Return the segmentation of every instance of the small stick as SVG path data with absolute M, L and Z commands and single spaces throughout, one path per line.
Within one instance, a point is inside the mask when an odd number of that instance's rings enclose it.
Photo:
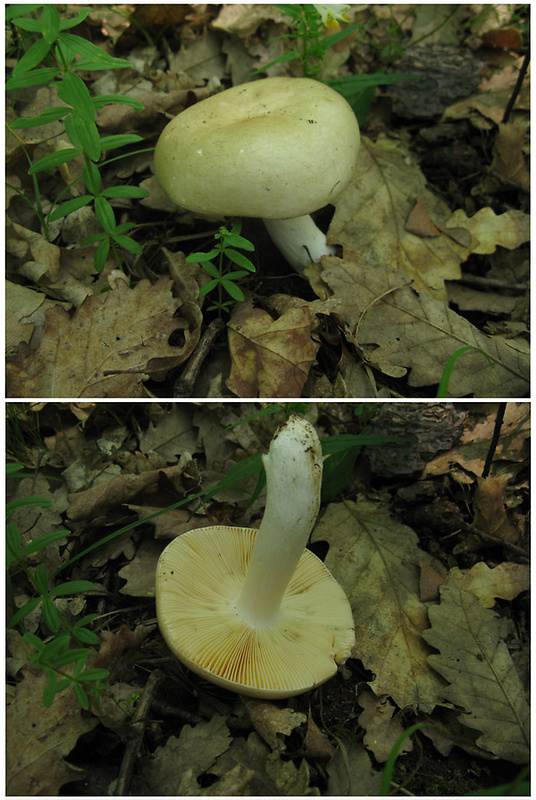
M 114 792 L 114 796 L 127 796 L 134 769 L 140 750 L 149 711 L 159 684 L 164 677 L 162 672 L 157 669 L 152 672 L 146 684 L 142 695 L 135 711 L 131 725 L 131 737 L 126 746 Z
M 194 386 L 201 368 L 216 339 L 225 329 L 225 323 L 221 318 L 216 318 L 209 324 L 197 346 L 191 356 L 185 369 L 174 385 L 174 398 L 186 398 L 192 396 Z

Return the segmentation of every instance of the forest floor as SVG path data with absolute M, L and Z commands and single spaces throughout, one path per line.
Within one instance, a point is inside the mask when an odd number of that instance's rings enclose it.
M 153 149 L 168 120 L 214 93 L 246 82 L 256 69 L 262 77 L 302 75 L 301 60 L 289 59 L 291 18 L 275 5 L 181 5 L 95 6 L 84 20 L 58 34 L 80 36 L 64 44 L 87 61 L 89 40 L 98 46 L 102 62 L 64 74 L 64 66 L 51 67 L 52 50 L 41 64 L 22 60 L 38 35 L 29 23 L 12 20 L 7 62 L 13 73 L 8 94 L 7 389 L 9 397 L 179 397 L 300 398 L 527 397 L 529 390 L 528 284 L 529 196 L 528 143 L 529 118 L 528 29 L 529 5 L 354 5 L 348 14 L 351 33 L 326 50 L 315 77 L 327 83 L 358 77 L 366 82 L 348 98 L 361 124 L 362 142 L 355 176 L 345 191 L 317 219 L 339 251 L 300 274 L 293 272 L 272 245 L 260 220 L 242 219 L 242 233 L 256 248 L 248 254 L 256 271 L 231 280 L 245 299 L 223 310 L 217 292 L 201 297 L 198 290 L 212 279 L 205 265 L 184 262 L 189 253 L 210 250 L 222 223 L 174 206 L 162 192 L 153 173 Z M 61 12 L 65 24 L 79 13 L 79 7 L 66 5 Z M 39 117 L 44 124 L 27 128 L 19 120 Z M 91 97 L 117 98 L 98 102 L 93 113 Z
M 170 796 L 378 795 L 384 778 L 394 795 L 465 795 L 516 781 L 528 760 L 529 616 L 529 466 L 530 406 L 525 403 L 324 403 L 256 404 L 252 403 L 53 403 L 8 405 L 8 463 L 21 465 L 8 479 L 8 655 L 7 795 Z M 353 611 L 357 641 L 349 659 L 326 684 L 289 700 L 252 700 L 207 682 L 183 666 L 168 649 L 158 628 L 154 599 L 156 563 L 167 542 L 186 531 L 215 524 L 258 526 L 264 507 L 264 493 L 256 494 L 261 458 L 285 413 L 303 413 L 317 429 L 325 455 L 321 511 L 309 545 L 344 589 Z M 523 781 L 498 793 L 526 794 Z M 404 731 L 410 731 L 399 750 L 395 744 Z M 395 772 L 384 777 L 396 753 Z

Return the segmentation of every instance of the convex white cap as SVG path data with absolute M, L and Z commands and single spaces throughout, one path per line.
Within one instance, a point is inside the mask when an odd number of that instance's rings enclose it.
M 209 215 L 257 217 L 280 220 L 309 214 L 333 201 L 352 179 L 360 144 L 359 128 L 354 112 L 342 96 L 321 82 L 305 78 L 273 77 L 237 86 L 204 100 L 182 112 L 167 125 L 157 143 L 154 159 L 155 173 L 162 188 L 175 203 L 193 211 Z

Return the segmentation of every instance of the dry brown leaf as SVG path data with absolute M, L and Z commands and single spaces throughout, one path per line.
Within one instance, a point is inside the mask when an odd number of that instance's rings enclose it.
M 46 299 L 45 293 L 37 292 L 25 286 L 6 281 L 5 288 L 5 305 L 6 321 L 5 340 L 6 354 L 10 355 L 22 341 L 29 342 L 34 329 L 33 318 Z
M 446 453 L 439 455 L 426 465 L 423 474 L 423 478 L 435 475 L 442 475 L 448 472 L 453 473 L 456 464 L 475 476 L 481 475 L 492 437 L 496 418 L 495 407 L 491 411 L 484 420 L 471 427 L 467 427 L 458 446 Z M 501 469 L 504 473 L 504 462 L 523 462 L 528 456 L 528 442 L 531 432 L 530 405 L 526 403 L 507 403 L 500 436 L 494 456 L 494 465 L 502 460 Z M 467 482 L 473 482 L 473 478 Z
M 141 433 L 139 440 L 139 446 L 142 453 L 153 451 L 157 453 L 167 462 L 176 462 L 179 455 L 185 458 L 187 454 L 191 455 L 200 449 L 198 442 L 197 430 L 193 425 L 192 419 L 193 409 L 179 404 L 175 404 L 164 412 L 157 422 L 150 422 L 146 430 Z
M 493 158 L 489 169 L 507 181 L 516 183 L 529 191 L 530 187 L 530 174 L 525 159 L 523 148 L 527 132 L 525 128 L 520 125 L 509 123 L 501 123 L 498 128 L 493 147 Z M 493 175 L 487 175 L 478 188 L 478 192 L 493 192 L 504 188 L 504 184 Z
M 286 743 L 283 737 L 289 736 L 293 730 L 306 723 L 307 719 L 306 715 L 291 708 L 281 708 L 270 702 L 253 700 L 245 698 L 245 703 L 250 720 L 255 730 L 269 746 L 272 750 L 285 751 Z
M 441 695 L 442 682 L 426 662 L 431 652 L 420 634 L 428 625 L 427 607 L 419 600 L 419 561 L 432 562 L 427 554 L 419 550 L 417 536 L 410 528 L 394 520 L 385 508 L 372 503 L 345 503 L 331 504 L 313 531 L 313 541 L 325 540 L 331 545 L 324 563 L 344 589 L 352 607 L 356 629 L 356 644 L 352 654 L 376 675 L 370 685 L 376 696 L 390 695 L 400 708 L 412 707 L 430 712 Z
M 515 249 L 530 239 L 530 216 L 519 210 L 511 210 L 498 215 L 489 207 L 484 207 L 469 218 L 462 209 L 456 210 L 449 219 L 448 231 L 449 227 L 461 227 L 469 230 L 472 237 L 472 243 L 471 252 L 478 254 L 492 254 L 498 245 L 508 249 Z
M 224 716 L 216 714 L 210 720 L 197 723 L 194 727 L 185 725 L 182 729 L 179 737 L 170 736 L 165 745 L 158 747 L 150 760 L 144 762 L 143 776 L 153 796 L 177 796 L 179 784 L 185 770 L 189 768 L 193 770 L 193 776 L 196 778 L 205 773 L 218 757 L 228 749 L 231 743 L 231 738 Z
M 523 591 L 528 591 L 530 587 L 530 567 L 526 565 L 506 562 L 500 564 L 493 568 L 488 567 L 484 562 L 478 562 L 469 571 L 464 573 L 457 567 L 450 569 L 448 576 L 449 584 L 473 593 L 485 608 L 492 608 L 495 604 L 495 599 L 499 598 L 510 601 Z
M 444 281 L 461 277 L 460 266 L 470 252 L 444 233 L 431 239 L 407 231 L 405 227 L 417 200 L 424 206 L 431 222 L 438 228 L 444 228 L 452 215 L 448 206 L 428 189 L 426 179 L 411 156 L 409 150 L 401 144 L 386 140 L 374 144 L 364 137 L 354 178 L 350 185 L 334 203 L 336 211 L 328 233 L 328 241 L 340 244 L 352 251 L 361 268 L 372 270 L 385 263 L 411 279 L 418 290 L 426 289 L 438 297 L 445 297 Z
M 162 545 L 150 539 L 141 543 L 132 561 L 120 569 L 117 576 L 127 582 L 119 588 L 120 594 L 136 597 L 154 597 L 155 593 L 155 576 L 156 566 L 162 550 Z
M 338 747 L 336 753 L 327 766 L 328 778 L 328 796 L 370 797 L 378 796 L 382 777 L 380 771 L 373 769 L 370 756 L 362 743 L 356 737 L 340 736 L 338 740 Z
M 529 758 L 529 709 L 522 685 L 503 638 L 504 626 L 496 613 L 483 607 L 472 593 L 447 585 L 440 588 L 441 602 L 428 610 L 432 627 L 423 632 L 423 638 L 441 653 L 429 656 L 429 663 L 450 683 L 444 690 L 444 698 L 465 710 L 458 718 L 465 725 L 482 732 L 476 743 L 483 749 L 518 764 L 527 763 Z
M 171 280 L 162 277 L 153 287 L 145 278 L 132 289 L 119 286 L 107 293 L 102 301 L 95 296 L 87 297 L 71 318 L 63 309 L 55 307 L 47 312 L 47 326 L 39 347 L 35 351 L 22 344 L 18 355 L 8 363 L 8 392 L 9 396 L 126 397 L 145 397 L 142 381 L 150 376 L 158 379 L 188 358 L 199 338 L 199 327 L 191 330 L 188 321 L 172 316 L 180 303 L 171 295 Z M 182 347 L 173 347 L 168 341 L 171 334 L 178 329 L 183 329 L 184 341 Z
M 143 642 L 156 628 L 156 624 L 140 624 L 133 630 L 123 623 L 117 632 L 103 631 L 100 636 L 100 646 L 97 653 L 92 653 L 88 660 L 88 665 L 92 668 L 103 668 L 108 669 L 110 673 L 109 682 L 112 684 L 118 681 L 130 682 L 138 679 L 135 667 L 141 655 L 140 647 Z
M 175 465 L 168 468 L 150 470 L 139 475 L 123 474 L 115 477 L 103 484 L 95 486 L 87 490 L 68 495 L 70 505 L 67 512 L 69 518 L 74 521 L 91 518 L 104 514 L 110 508 L 114 508 L 133 499 L 137 494 L 153 485 L 158 481 L 161 474 L 166 476 L 170 482 L 182 474 L 182 465 Z
M 507 477 L 499 477 L 489 476 L 484 479 L 479 479 L 474 498 L 474 515 L 473 524 L 481 531 L 504 541 L 513 542 L 518 541 L 518 532 L 509 520 L 504 503 L 505 493 L 508 481 Z
M 363 740 L 366 747 L 373 753 L 376 760 L 381 763 L 386 761 L 394 745 L 403 732 L 404 728 L 400 715 L 393 717 L 396 709 L 392 702 L 386 698 L 380 699 L 370 692 L 362 692 L 358 698 L 359 705 L 364 709 L 358 718 L 359 725 L 366 731 Z M 406 738 L 399 750 L 400 755 L 413 750 L 413 744 L 410 738 Z
M 37 676 L 29 674 L 16 685 L 15 696 L 8 705 L 6 715 L 7 736 L 6 763 L 7 794 L 26 797 L 45 795 L 58 795 L 61 787 L 67 782 L 80 779 L 80 771 L 69 765 L 64 758 L 75 746 L 79 737 L 93 729 L 98 723 L 98 718 L 84 715 L 71 688 L 57 694 L 50 708 L 45 707 L 42 700 L 43 692 L 47 682 L 47 676 L 43 674 Z
M 401 377 L 409 371 L 408 382 L 412 387 L 438 383 L 449 358 L 463 346 L 469 345 L 487 352 L 489 359 L 476 350 L 465 353 L 456 363 L 449 384 L 450 396 L 501 397 L 524 396 L 529 390 L 530 355 L 528 343 L 521 339 L 507 339 L 499 336 L 489 337 L 426 292 L 419 292 L 404 284 L 403 273 L 397 273 L 389 264 L 377 264 L 373 269 L 356 260 L 323 257 L 321 278 L 340 302 L 340 312 L 349 326 L 355 341 L 369 364 L 390 376 Z
M 228 388 L 239 397 L 300 397 L 301 393 L 319 346 L 311 337 L 311 322 L 308 308 L 304 306 L 296 308 L 291 308 L 275 321 L 263 309 L 237 308 L 229 324 L 229 348 L 232 360 L 231 374 L 227 382 Z

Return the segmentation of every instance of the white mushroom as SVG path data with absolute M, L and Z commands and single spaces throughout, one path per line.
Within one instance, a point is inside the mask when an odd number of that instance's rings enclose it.
M 209 215 L 259 217 L 263 219 L 272 238 L 288 262 L 300 272 L 312 261 L 318 261 L 322 255 L 335 252 L 326 243 L 326 238 L 308 215 L 329 204 L 343 191 L 353 176 L 360 144 L 359 126 L 351 107 L 340 94 L 320 82 L 305 78 L 275 77 L 240 85 L 208 98 L 183 111 L 165 127 L 157 143 L 154 158 L 155 174 L 162 188 L 173 202 L 192 211 Z
M 259 697 L 287 697 L 302 693 L 326 681 L 349 656 L 355 641 L 352 612 L 344 592 L 320 560 L 305 547 L 319 509 L 322 468 L 320 443 L 313 427 L 303 419 L 293 416 L 273 439 L 268 454 L 263 457 L 267 480 L 266 510 L 259 529 L 217 526 L 190 531 L 175 539 L 165 548 L 158 563 L 156 578 L 156 600 L 159 625 L 168 646 L 183 663 L 206 679 L 242 694 Z

